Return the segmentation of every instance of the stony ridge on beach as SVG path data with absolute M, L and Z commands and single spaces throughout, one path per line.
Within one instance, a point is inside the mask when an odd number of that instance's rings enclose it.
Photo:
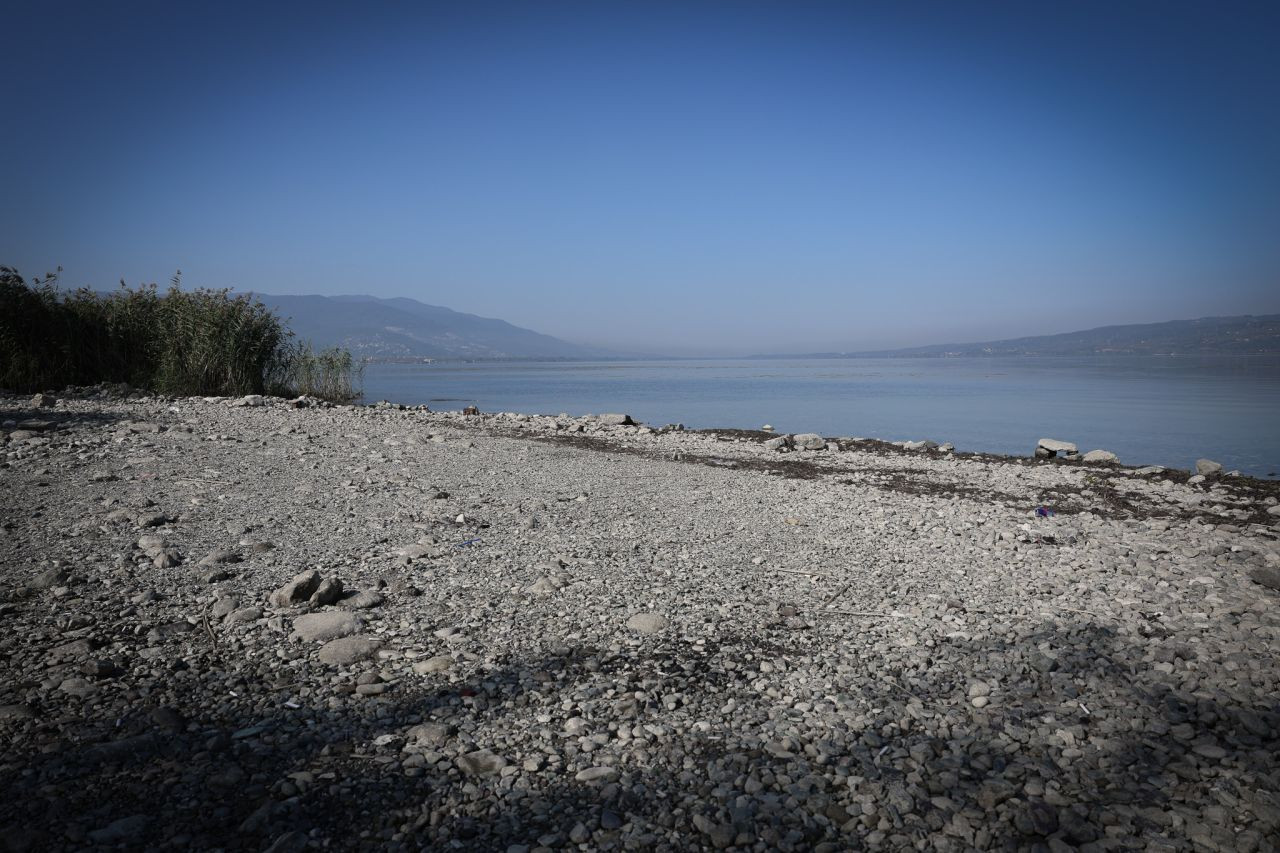
M 0 832 L 8 849 L 564 849 L 1275 850 L 1280 829 L 1280 552 L 1276 484 L 1249 479 L 978 455 L 831 438 L 785 454 L 765 447 L 769 432 L 655 430 L 616 419 L 434 413 L 398 407 L 294 407 L 281 400 L 117 398 L 104 393 L 54 399 L 1 398 L 5 459 L 1 473 Z

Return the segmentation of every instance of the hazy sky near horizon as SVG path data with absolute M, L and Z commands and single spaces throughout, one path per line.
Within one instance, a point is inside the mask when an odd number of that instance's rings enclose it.
M 1040 334 L 1108 324 L 1280 310 L 1280 3 L 1075 3 L 557 2 L 410 4 L 123 2 L 10 2 L 0 14 L 7 58 L 0 93 L 7 130 L 0 138 L 0 260 L 31 277 L 61 263 L 68 286 L 165 281 L 179 267 L 187 284 L 269 292 L 403 296 L 505 320 L 574 341 L 685 354 L 871 348 Z

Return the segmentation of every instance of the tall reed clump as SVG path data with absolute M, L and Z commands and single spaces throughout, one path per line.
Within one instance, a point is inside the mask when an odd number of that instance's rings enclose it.
M 310 343 L 300 343 L 295 347 L 291 357 L 288 384 L 297 393 L 331 401 L 352 401 L 360 396 L 359 383 L 363 376 L 363 365 L 355 364 L 349 351 L 333 347 L 316 353 Z
M 104 382 L 122 382 L 163 393 L 181 395 L 304 394 L 346 403 L 359 395 L 352 385 L 354 372 L 350 354 L 337 350 L 316 354 L 308 344 L 299 344 L 290 330 L 271 310 L 249 295 L 233 295 L 227 290 L 181 290 L 179 275 L 163 294 L 153 285 L 101 294 L 85 288 L 69 292 L 59 291 L 54 273 L 28 285 L 15 269 L 0 266 L 0 387 L 25 392 Z

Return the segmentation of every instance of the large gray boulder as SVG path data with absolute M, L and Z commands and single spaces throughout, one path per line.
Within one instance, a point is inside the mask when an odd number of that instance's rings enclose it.
M 328 578 L 323 580 L 308 599 L 308 604 L 313 607 L 318 607 L 330 605 L 336 602 L 341 598 L 343 591 L 343 584 L 338 578 Z
M 287 607 L 305 602 L 311 597 L 320 586 L 322 579 L 320 573 L 315 570 L 310 570 L 298 574 L 288 583 L 271 594 L 270 603 L 277 607 Z
M 622 426 L 635 424 L 630 415 L 621 413 L 608 413 L 599 415 L 597 419 L 602 425 Z
M 796 434 L 792 440 L 795 447 L 806 450 L 816 450 L 825 449 L 827 440 L 820 435 L 813 433 Z
M 1083 462 L 1098 463 L 1113 463 L 1118 461 L 1118 456 L 1110 451 L 1095 449 L 1084 454 L 1082 458 Z

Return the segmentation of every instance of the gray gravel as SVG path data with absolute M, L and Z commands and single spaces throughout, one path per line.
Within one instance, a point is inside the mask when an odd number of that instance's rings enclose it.
M 270 400 L 120 398 L 104 392 L 0 399 L 4 460 L 0 473 L 0 737 L 0 835 L 9 849 L 798 850 L 1275 850 L 1280 829 L 1280 614 L 1277 485 L 1209 472 L 1202 474 L 955 453 L 933 442 L 885 442 L 804 434 L 779 442 L 771 432 L 653 430 L 626 419 L 435 413 L 393 406 L 338 407 Z

